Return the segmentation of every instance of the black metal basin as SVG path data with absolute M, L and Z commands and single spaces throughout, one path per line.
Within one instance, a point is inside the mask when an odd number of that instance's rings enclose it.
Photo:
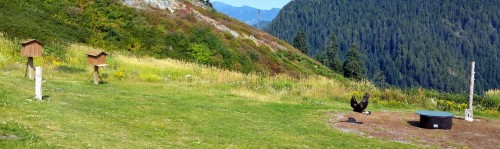
M 421 128 L 434 129 L 451 129 L 452 127 L 452 120 L 453 114 L 448 112 L 434 111 L 420 110 L 416 112 L 416 113 L 420 115 L 420 126 Z

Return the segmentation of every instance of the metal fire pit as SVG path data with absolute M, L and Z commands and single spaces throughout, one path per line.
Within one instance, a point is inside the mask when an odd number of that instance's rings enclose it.
M 434 111 L 422 110 L 415 112 L 420 115 L 420 126 L 421 128 L 434 129 L 451 129 L 452 127 L 452 120 L 453 114 L 448 112 Z

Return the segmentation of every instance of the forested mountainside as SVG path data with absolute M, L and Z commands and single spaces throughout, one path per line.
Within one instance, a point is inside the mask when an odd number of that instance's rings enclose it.
M 259 9 L 248 6 L 237 7 L 229 5 L 224 3 L 218 2 L 213 2 L 213 8 L 217 10 L 218 12 L 222 13 L 239 20 L 242 22 L 246 23 L 249 25 L 253 25 L 258 23 L 259 12 L 258 14 Z M 269 21 L 269 22 L 273 20 L 279 12 L 281 10 L 278 8 L 272 8 L 274 9 L 266 10 L 260 10 L 260 21 Z
M 165 0 L 161 1 L 149 0 L 18 0 L 14 1 L 1 1 L 0 6 L 0 31 L 10 38 L 18 40 L 29 39 L 36 39 L 45 44 L 44 56 L 62 59 L 62 45 L 70 43 L 84 43 L 111 52 L 125 52 L 133 55 L 152 56 L 156 58 L 172 58 L 195 62 L 212 66 L 249 73 L 254 72 L 268 74 L 286 73 L 292 76 L 304 76 L 314 74 L 319 74 L 333 76 L 332 72 L 318 62 L 304 55 L 285 42 L 217 12 L 208 6 L 209 1 L 188 0 Z
M 358 48 L 365 56 L 364 60 L 366 65 L 368 78 L 381 85 L 388 84 L 399 86 L 404 88 L 417 87 L 431 88 L 446 91 L 462 92 L 468 89 L 470 65 L 470 61 L 476 61 L 476 91 L 483 91 L 494 88 L 500 88 L 500 3 L 496 0 L 458 0 L 454 1 L 436 0 L 355 0 L 294 0 L 284 7 L 280 13 L 268 27 L 264 30 L 290 43 L 299 30 L 306 32 L 310 55 L 316 56 L 322 53 L 325 42 L 331 36 L 335 36 L 338 41 L 341 59 L 351 44 L 357 44 Z

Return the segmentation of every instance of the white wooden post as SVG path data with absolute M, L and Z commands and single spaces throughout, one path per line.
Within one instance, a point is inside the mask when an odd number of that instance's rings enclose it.
M 465 120 L 468 121 L 472 122 L 473 120 L 473 104 L 474 86 L 474 77 L 475 71 L 474 73 L 475 65 L 475 61 L 472 61 L 471 66 L 471 70 L 470 87 L 469 99 L 468 104 L 469 108 L 465 110 Z
M 35 84 L 35 98 L 39 100 L 42 100 L 42 68 L 40 67 L 36 67 Z

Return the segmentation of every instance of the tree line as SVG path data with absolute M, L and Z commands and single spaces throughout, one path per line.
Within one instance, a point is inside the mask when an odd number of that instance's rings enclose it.
M 327 42 L 325 43 L 324 48 L 322 53 L 318 54 L 315 58 L 326 66 L 330 69 L 339 74 L 343 74 L 344 76 L 352 79 L 357 80 L 365 79 L 365 74 L 364 74 L 366 70 L 365 65 L 363 59 L 363 54 L 358 51 L 356 44 L 352 44 L 349 50 L 346 55 L 346 59 L 342 64 L 339 59 L 338 54 L 339 52 L 338 43 L 334 34 L 332 34 Z M 299 30 L 296 36 L 294 37 L 293 46 L 305 54 L 309 54 L 309 50 L 307 46 L 307 38 L 303 30 Z
M 467 0 L 447 1 L 403 0 L 396 1 L 388 0 L 361 0 L 357 1 L 343 0 L 295 0 L 286 5 L 275 19 L 263 30 L 293 44 L 295 35 L 302 29 L 306 37 L 308 54 L 321 60 L 326 59 L 332 59 L 332 53 L 325 55 L 328 48 L 326 43 L 334 32 L 338 42 L 339 60 L 344 61 L 348 59 L 347 55 L 341 54 L 350 50 L 352 44 L 356 43 L 366 68 L 365 76 L 380 86 L 394 85 L 403 88 L 410 88 L 421 87 L 450 92 L 466 92 L 468 89 L 470 65 L 470 61 L 476 61 L 476 79 L 475 88 L 479 93 L 491 89 L 500 88 L 500 65 L 498 61 L 500 56 L 500 6 L 496 0 L 481 0 L 471 1 Z M 329 61 L 327 65 L 332 65 Z

